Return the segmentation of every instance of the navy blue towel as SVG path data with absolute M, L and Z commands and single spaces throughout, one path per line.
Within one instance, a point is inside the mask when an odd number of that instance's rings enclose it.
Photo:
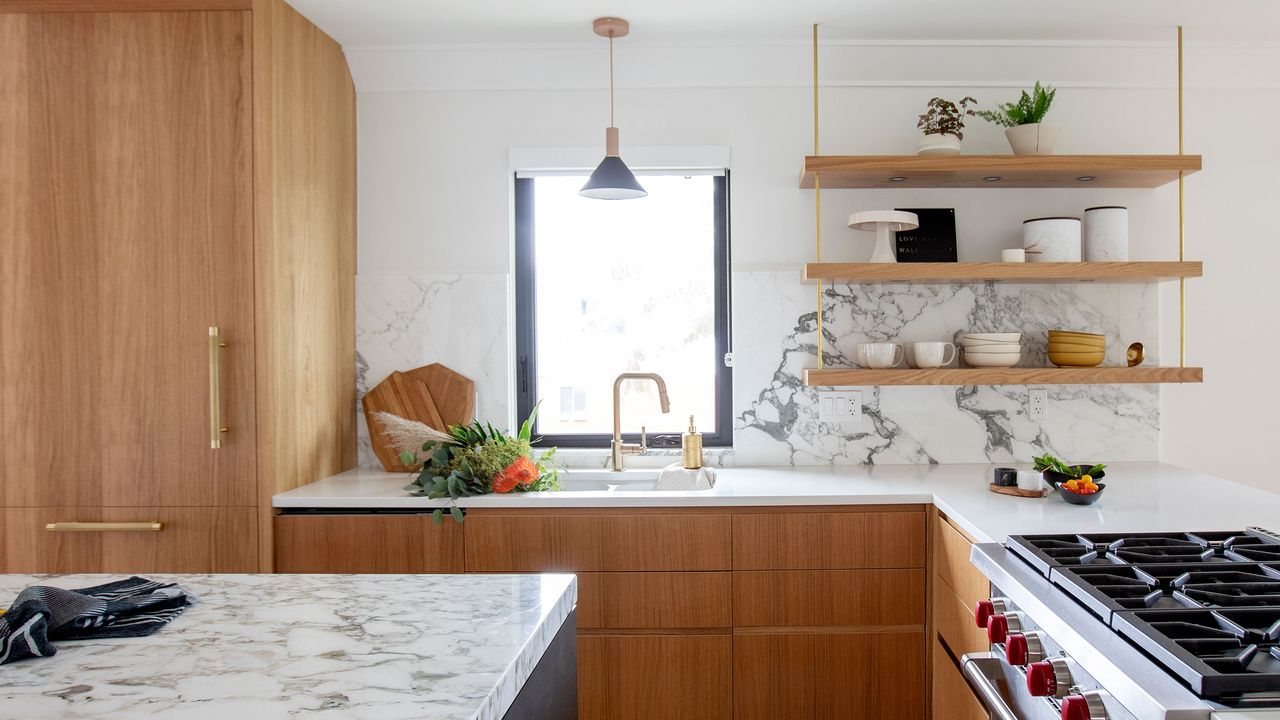
M 74 590 L 35 585 L 22 591 L 0 619 L 0 665 L 28 658 L 48 656 L 57 653 L 52 641 L 110 637 L 136 637 L 148 635 L 159 629 L 197 600 L 176 584 L 163 584 L 135 576 L 127 579 L 93 587 Z

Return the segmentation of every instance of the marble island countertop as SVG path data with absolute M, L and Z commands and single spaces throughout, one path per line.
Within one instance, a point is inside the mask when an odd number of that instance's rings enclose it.
M 153 575 L 153 579 L 176 582 L 196 595 L 200 601 L 158 632 L 143 638 L 60 641 L 53 657 L 21 661 L 0 667 L 0 718 L 220 719 L 271 720 L 298 716 L 351 719 L 414 718 L 501 719 L 576 603 L 576 579 L 567 575 Z M 0 603 L 7 604 L 22 588 L 36 583 L 76 589 L 105 582 L 103 575 L 32 576 L 0 574 Z
M 1105 531 L 1124 532 L 1239 529 L 1249 525 L 1280 526 L 1280 495 L 1163 463 L 1133 462 L 1108 464 L 1105 495 L 1093 506 L 1072 506 L 1053 494 L 1043 499 L 1023 499 L 994 494 L 987 489 L 994 465 L 901 465 L 757 468 L 733 467 L 718 469 L 718 481 L 713 491 L 665 492 L 593 489 L 546 493 L 479 496 L 459 502 L 463 507 L 667 507 L 933 503 L 980 542 L 999 542 L 1011 534 Z M 438 507 L 444 503 L 404 493 L 408 475 L 359 468 L 276 496 L 273 503 L 278 509 L 405 509 Z M 597 471 L 569 470 L 566 474 L 568 488 L 592 486 L 580 478 L 590 478 L 602 487 L 609 477 L 618 477 L 621 488 L 647 471 L 637 470 L 613 476 Z

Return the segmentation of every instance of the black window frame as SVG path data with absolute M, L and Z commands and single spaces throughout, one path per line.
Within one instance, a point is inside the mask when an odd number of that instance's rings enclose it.
M 534 249 L 534 177 L 521 177 L 517 174 L 514 181 L 516 361 L 515 368 L 517 423 L 529 416 L 538 400 L 536 357 L 536 281 Z M 733 412 L 731 352 L 730 195 L 729 170 L 714 176 L 714 264 L 716 276 L 714 280 L 715 368 L 715 433 L 703 433 L 703 444 L 707 447 L 733 447 Z M 534 432 L 538 445 L 568 448 L 609 448 L 612 436 L 608 433 L 556 434 L 538 435 L 536 422 Z M 649 434 L 649 447 L 680 447 L 682 433 L 673 429 Z M 638 431 L 622 433 L 625 442 L 638 442 L 640 435 Z M 685 425 L 684 419 L 672 416 L 672 424 L 678 429 Z

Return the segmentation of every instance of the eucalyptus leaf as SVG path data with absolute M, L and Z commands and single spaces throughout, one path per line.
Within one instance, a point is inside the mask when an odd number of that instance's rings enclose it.
M 443 510 L 438 508 L 432 512 L 432 520 L 434 524 L 439 525 L 443 523 Z
M 458 523 L 462 523 L 464 519 L 464 515 L 462 509 L 456 505 L 450 506 L 450 512 L 454 520 Z

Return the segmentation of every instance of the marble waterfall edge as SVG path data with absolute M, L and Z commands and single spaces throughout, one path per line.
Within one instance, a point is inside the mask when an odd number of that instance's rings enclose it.
M 1084 461 L 1154 460 L 1158 454 L 1159 388 L 1149 385 L 1049 386 L 1049 417 L 1034 422 L 1026 415 L 1028 386 L 944 386 L 863 388 L 864 414 L 860 424 L 826 424 L 817 421 L 817 389 L 802 387 L 803 369 L 816 366 L 815 286 L 801 284 L 795 272 L 734 272 L 735 462 L 739 466 L 766 465 L 1024 462 L 1043 451 Z M 868 341 L 958 340 L 960 332 L 1021 330 L 1024 334 L 1023 366 L 1046 366 L 1045 332 L 1049 329 L 1080 329 L 1107 334 L 1109 343 L 1106 365 L 1124 365 L 1124 348 L 1134 340 L 1158 348 L 1158 314 L 1154 284 L 900 284 L 856 285 L 835 283 L 824 288 L 824 352 L 827 366 L 852 366 L 853 345 Z

